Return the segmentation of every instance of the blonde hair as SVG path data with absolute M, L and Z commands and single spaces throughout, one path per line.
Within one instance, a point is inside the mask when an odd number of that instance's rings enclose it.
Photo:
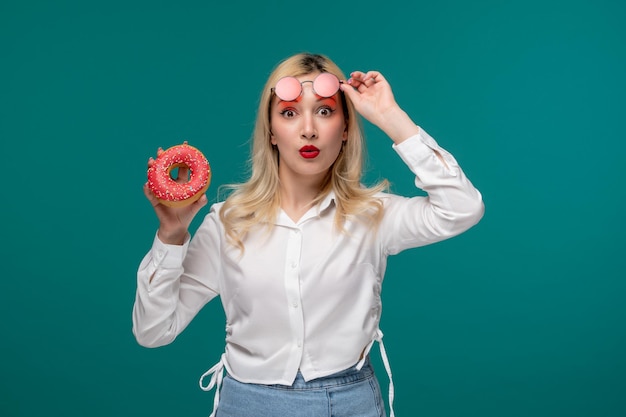
M 227 239 L 242 251 L 244 250 L 243 240 L 250 229 L 258 225 L 263 225 L 271 229 L 281 204 L 278 170 L 278 151 L 271 143 L 271 127 L 270 112 L 273 93 L 271 89 L 279 79 L 285 76 L 301 76 L 316 72 L 329 72 L 344 80 L 345 76 L 334 62 L 322 55 L 302 53 L 290 57 L 279 63 L 269 77 L 261 95 L 252 142 L 252 150 L 250 162 L 251 174 L 249 180 L 244 183 L 226 186 L 234 190 L 226 200 L 220 212 L 220 218 L 225 228 Z M 335 225 L 341 231 L 348 216 L 358 218 L 363 216 L 375 226 L 379 224 L 383 211 L 382 201 L 374 196 L 388 187 L 386 180 L 370 188 L 363 187 L 361 183 L 363 162 L 365 150 L 362 126 L 352 103 L 340 93 L 346 126 L 347 138 L 341 151 L 325 178 L 317 198 L 311 204 L 318 204 L 332 189 L 335 193 L 335 202 L 336 206 Z

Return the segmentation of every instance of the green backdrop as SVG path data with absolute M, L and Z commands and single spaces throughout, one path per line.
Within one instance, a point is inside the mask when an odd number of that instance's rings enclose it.
M 397 415 L 439 417 L 588 417 L 622 417 L 626 415 L 626 302 L 624 226 L 625 190 L 626 5 L 618 0 L 414 1 L 294 3 L 280 0 L 211 2 L 25 1 L 0 3 L 0 141 L 5 179 L 0 194 L 2 248 L 0 291 L 0 415 L 8 417 L 207 416 L 214 397 L 198 389 L 197 378 L 218 360 L 223 348 L 224 318 L 219 301 L 208 305 L 174 344 L 158 349 L 139 348 L 130 331 L 136 267 L 151 243 L 158 222 L 142 193 L 147 158 L 157 150 L 186 140 L 204 150 L 214 168 L 210 199 L 218 200 L 218 185 L 243 180 L 257 100 L 266 77 L 279 60 L 298 51 L 322 52 L 334 58 L 345 71 L 377 69 L 387 76 L 402 107 L 456 157 L 485 198 L 486 214 L 479 226 L 452 240 L 392 257 L 385 282 L 382 326 L 394 374 Z M 392 150 L 390 140 L 366 123 L 370 157 L 366 179 L 390 178 L 395 192 L 413 196 L 412 176 Z M 373 357 L 385 390 L 386 378 L 377 353 Z

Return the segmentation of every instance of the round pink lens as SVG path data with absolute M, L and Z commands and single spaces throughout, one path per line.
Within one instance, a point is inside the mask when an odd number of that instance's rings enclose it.
M 315 78 L 313 87 L 317 95 L 324 97 L 331 97 L 336 94 L 339 89 L 340 84 L 338 78 L 334 75 L 330 73 L 321 73 Z
M 292 101 L 298 98 L 302 91 L 302 87 L 300 81 L 294 77 L 288 76 L 280 79 L 277 83 L 274 90 L 276 95 L 283 101 Z

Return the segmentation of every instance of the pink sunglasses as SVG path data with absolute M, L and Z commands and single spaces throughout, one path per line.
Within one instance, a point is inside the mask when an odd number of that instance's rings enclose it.
M 300 82 L 297 78 L 290 76 L 281 78 L 271 90 L 280 99 L 284 101 L 294 101 L 302 94 L 303 90 L 302 84 L 309 82 L 312 82 L 313 92 L 317 95 L 326 98 L 334 96 L 339 90 L 341 82 L 338 77 L 330 73 L 324 72 L 317 75 L 313 81 L 304 81 Z

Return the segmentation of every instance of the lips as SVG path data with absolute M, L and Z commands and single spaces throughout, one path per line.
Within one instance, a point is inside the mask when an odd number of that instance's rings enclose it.
M 307 159 L 311 159 L 316 157 L 319 155 L 320 151 L 319 149 L 312 145 L 307 145 L 300 148 L 299 152 L 302 157 Z

